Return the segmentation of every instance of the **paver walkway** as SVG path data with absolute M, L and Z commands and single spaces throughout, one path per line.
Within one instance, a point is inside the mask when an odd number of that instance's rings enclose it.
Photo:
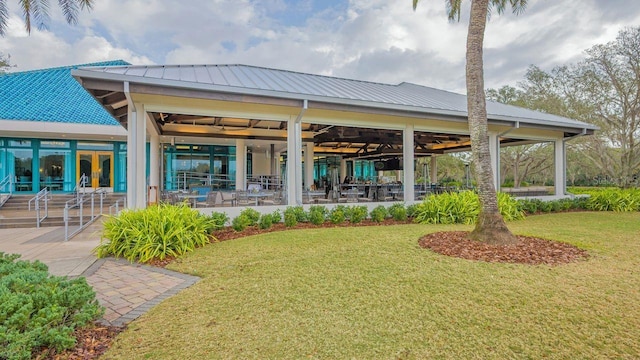
M 130 263 L 126 260 L 110 258 L 97 260 L 92 251 L 99 243 L 102 224 L 99 220 L 68 241 L 64 242 L 64 227 L 38 228 L 0 229 L 0 252 L 21 254 L 21 260 L 39 260 L 49 266 L 49 271 L 52 275 L 75 277 L 84 276 L 96 292 L 97 299 L 106 309 L 102 321 L 107 324 L 121 326 L 135 319 L 163 300 L 194 284 L 200 278 L 160 268 Z

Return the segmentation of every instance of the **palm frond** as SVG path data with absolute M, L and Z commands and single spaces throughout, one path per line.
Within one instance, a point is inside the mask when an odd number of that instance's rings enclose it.
M 77 19 L 78 9 L 78 3 L 73 0 L 58 0 L 59 5 L 68 24 L 77 24 L 78 18 Z
M 461 7 L 462 0 L 445 0 L 448 17 L 449 21 L 460 21 Z
M 6 32 L 6 25 L 8 21 L 8 8 L 6 2 L 6 0 L 0 0 L 0 36 L 4 36 Z

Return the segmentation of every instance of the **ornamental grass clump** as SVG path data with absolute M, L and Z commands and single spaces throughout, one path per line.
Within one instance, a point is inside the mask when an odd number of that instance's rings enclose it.
M 587 202 L 587 208 L 591 210 L 600 211 L 614 211 L 619 212 L 640 211 L 640 189 L 625 189 L 609 188 L 604 190 L 592 192 Z
M 132 262 L 137 261 L 144 263 L 154 260 L 163 260 L 168 256 L 177 257 L 209 243 L 212 239 L 209 234 L 216 225 L 210 217 L 202 215 L 196 210 L 184 205 L 177 205 L 162 204 L 138 210 L 125 210 L 116 216 L 110 217 L 104 222 L 104 228 L 101 242 L 96 249 L 96 253 L 99 258 L 109 256 L 122 257 Z
M 46 265 L 37 261 L 33 262 L 17 260 L 20 255 L 10 255 L 0 252 L 0 359 L 20 360 L 33 358 L 40 349 L 47 348 L 62 351 L 72 347 L 77 343 L 72 331 L 87 325 L 100 318 L 104 312 L 95 297 L 95 293 L 86 282 L 85 278 L 69 279 L 65 277 L 51 276 Z
M 429 224 L 472 224 L 476 221 L 480 208 L 478 196 L 475 192 L 469 191 L 446 193 L 436 195 L 432 195 L 425 199 L 422 203 L 418 204 L 412 214 L 415 222 Z M 502 215 L 507 221 L 524 219 L 524 213 L 521 206 L 516 199 L 507 194 L 502 193 L 498 193 L 498 205 Z

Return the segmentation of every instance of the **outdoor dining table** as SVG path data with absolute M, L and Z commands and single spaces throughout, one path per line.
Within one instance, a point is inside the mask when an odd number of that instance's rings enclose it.
M 264 198 L 271 196 L 273 196 L 273 193 L 261 192 L 247 192 L 247 197 L 251 198 L 255 198 L 255 204 L 257 207 L 259 200 L 259 199 Z
M 193 207 L 196 208 L 198 199 L 203 197 L 203 195 L 197 194 L 179 194 L 179 198 L 181 201 L 184 200 L 192 200 L 193 202 Z

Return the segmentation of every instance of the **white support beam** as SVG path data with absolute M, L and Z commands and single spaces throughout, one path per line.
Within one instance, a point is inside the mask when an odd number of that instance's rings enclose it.
M 431 155 L 430 160 L 429 171 L 430 169 L 430 183 L 432 184 L 436 184 L 438 183 L 437 172 L 437 159 L 435 155 Z
M 152 134 L 150 137 L 150 156 L 149 160 L 150 164 L 149 185 L 149 204 L 154 204 L 158 203 L 160 195 L 160 176 L 161 170 L 160 139 L 158 135 Z
M 287 197 L 287 203 L 289 206 L 293 206 L 297 205 L 296 200 L 297 196 L 296 195 L 297 188 L 296 183 L 297 182 L 296 175 L 297 174 L 295 161 L 297 160 L 295 155 L 297 147 L 297 141 L 295 127 L 295 119 L 290 119 L 287 125 L 287 154 L 286 171 L 287 177 L 286 181 Z
M 246 175 L 247 163 L 247 149 L 244 139 L 236 139 L 236 175 L 235 186 L 236 190 L 246 190 L 246 181 L 247 173 Z
M 499 141 L 498 134 L 491 132 L 489 134 L 489 146 L 491 161 L 491 165 L 493 174 L 494 184 L 496 191 L 500 191 L 500 145 Z
M 137 114 L 133 109 L 133 106 L 128 106 L 128 115 L 127 146 L 127 172 L 126 176 L 127 182 L 127 207 L 135 209 L 137 193 L 136 185 L 137 169 L 135 161 L 137 145 L 136 146 Z
M 305 148 L 305 188 L 310 189 L 314 182 L 314 142 L 307 142 Z
M 128 161 L 134 162 L 132 167 L 135 167 L 135 178 L 133 179 L 135 191 L 135 199 L 132 208 L 137 209 L 146 208 L 147 202 L 146 196 L 147 192 L 146 159 L 146 112 L 143 104 L 136 104 L 136 115 L 135 124 L 128 125 L 135 128 L 134 144 L 135 152 L 132 156 L 128 154 Z
M 302 188 L 303 190 L 302 181 L 303 177 L 302 170 L 302 125 L 301 121 L 297 120 L 294 124 L 295 148 L 295 158 L 294 167 L 296 171 L 296 175 L 295 177 L 296 181 L 295 184 L 296 188 L 295 193 L 296 205 L 302 205 Z
M 566 192 L 566 150 L 565 141 L 562 139 L 558 139 L 554 141 L 555 175 L 554 188 L 555 186 L 555 196 L 564 196 Z
M 403 132 L 403 170 L 404 178 L 403 182 L 404 186 L 404 197 L 405 201 L 413 201 L 415 198 L 415 192 L 414 185 L 415 179 L 414 175 L 415 171 L 414 158 L 414 128 L 413 124 L 407 124 L 407 125 Z

